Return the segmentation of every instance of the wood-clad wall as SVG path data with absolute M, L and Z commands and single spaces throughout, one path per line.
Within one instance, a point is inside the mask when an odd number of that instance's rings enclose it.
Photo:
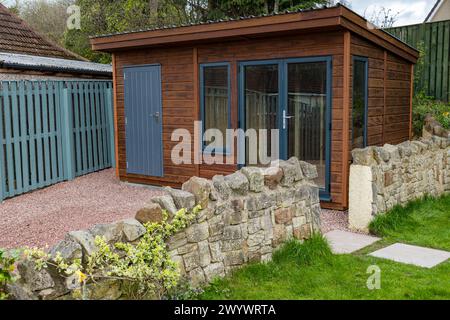
M 267 39 L 256 39 L 204 44 L 193 47 L 184 46 L 118 51 L 114 54 L 114 64 L 116 84 L 115 94 L 117 121 L 118 159 L 118 174 L 122 180 L 133 182 L 160 185 L 178 186 L 192 176 L 197 175 L 209 178 L 216 174 L 229 174 L 238 168 L 234 165 L 174 165 L 171 161 L 171 149 L 179 142 L 171 142 L 171 135 L 174 129 L 183 128 L 193 133 L 195 120 L 199 120 L 199 85 L 198 80 L 199 64 L 217 62 L 229 62 L 231 67 L 231 84 L 232 128 L 238 128 L 238 65 L 240 61 L 322 56 L 332 56 L 332 90 L 331 175 L 331 203 L 323 203 L 325 207 L 343 209 L 347 206 L 347 197 L 348 177 L 346 173 L 351 159 L 350 153 L 351 149 L 350 141 L 345 142 L 344 128 L 348 131 L 351 118 L 351 55 L 369 56 L 369 144 L 394 143 L 408 138 L 409 126 L 410 64 L 357 36 L 341 31 L 322 32 L 318 33 L 299 34 Z M 136 175 L 126 174 L 126 156 L 124 110 L 124 91 L 123 70 L 124 66 L 151 64 L 158 63 L 162 68 L 164 178 L 155 178 Z M 344 100 L 350 105 L 344 107 Z M 344 52 L 348 58 L 344 60 Z M 346 73 L 348 78 L 344 79 Z
M 193 48 L 170 48 L 147 50 L 131 50 L 114 54 L 116 77 L 116 100 L 118 148 L 118 163 L 119 175 L 122 180 L 133 182 L 178 186 L 192 176 L 197 174 L 196 165 L 173 165 L 171 161 L 171 149 L 178 143 L 170 141 L 173 130 L 180 128 L 188 129 L 192 134 L 194 130 L 194 120 L 198 118 L 196 114 L 194 100 L 194 71 Z M 130 175 L 126 173 L 126 153 L 124 111 L 124 87 L 123 70 L 124 66 L 144 65 L 147 64 L 161 64 L 163 113 L 162 117 L 163 129 L 163 138 L 164 178 L 154 178 L 136 175 Z
M 369 58 L 369 86 L 368 109 L 368 145 L 382 145 L 386 143 L 395 144 L 402 142 L 409 139 L 410 131 L 410 106 L 411 84 L 411 63 L 379 47 L 356 35 L 352 35 L 352 55 L 361 56 Z M 349 89 L 352 90 L 352 84 Z M 350 76 L 352 77 L 353 71 Z

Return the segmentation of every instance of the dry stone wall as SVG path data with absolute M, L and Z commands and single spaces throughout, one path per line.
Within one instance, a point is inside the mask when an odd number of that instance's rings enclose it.
M 426 195 L 437 196 L 450 191 L 450 135 L 429 118 L 424 129 L 424 137 L 416 141 L 407 141 L 395 146 L 387 144 L 382 147 L 371 147 L 352 150 L 353 160 L 350 171 L 349 206 L 349 222 L 352 229 L 367 231 L 368 225 L 375 215 L 389 211 L 396 205 L 403 205 L 412 200 L 420 198 Z M 435 135 L 438 132 L 440 136 Z
M 171 215 L 183 208 L 190 209 L 197 205 L 201 205 L 202 209 L 189 227 L 170 238 L 167 242 L 168 249 L 173 260 L 178 263 L 181 273 L 195 286 L 211 281 L 214 277 L 223 277 L 233 270 L 249 262 L 262 262 L 271 260 L 273 251 L 288 239 L 307 239 L 315 232 L 320 232 L 320 216 L 319 189 L 313 182 L 317 175 L 317 169 L 312 165 L 293 158 L 287 161 L 276 161 L 268 169 L 247 167 L 229 176 L 216 176 L 211 180 L 195 177 L 184 183 L 181 190 L 166 188 L 166 194 L 152 199 L 148 205 L 137 212 L 135 219 L 129 219 L 111 224 L 97 225 L 88 230 L 77 231 L 69 233 L 64 240 L 51 249 L 52 253 L 60 252 L 65 259 L 83 259 L 96 250 L 94 241 L 96 236 L 104 236 L 109 243 L 120 241 L 135 243 L 145 232 L 144 223 L 162 221 L 164 209 Z M 72 299 L 77 286 L 73 278 L 63 279 L 54 269 L 46 269 L 36 272 L 31 262 L 20 262 L 18 268 L 19 280 L 8 288 L 13 298 L 21 299 Z M 88 285 L 87 298 L 94 299 L 118 299 L 122 295 L 119 281 L 108 281 Z

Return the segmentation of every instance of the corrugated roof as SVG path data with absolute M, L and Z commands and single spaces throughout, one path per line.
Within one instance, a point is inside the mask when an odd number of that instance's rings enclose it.
M 35 32 L 28 24 L 18 17 L 10 12 L 6 7 L 0 4 L 0 51 L 34 55 L 67 59 L 75 59 L 80 60 L 82 58 L 71 52 L 53 43 L 41 35 Z
M 4 52 L 0 52 L 0 67 L 15 68 L 19 68 L 21 69 L 60 72 L 93 74 L 112 75 L 112 67 L 111 65 L 75 60 L 55 58 L 20 54 Z
M 326 9 L 335 8 L 341 6 L 339 2 L 338 4 L 331 6 L 314 7 L 306 9 L 288 10 L 283 11 L 275 13 L 265 14 L 260 15 L 256 16 L 254 15 L 246 16 L 242 16 L 234 18 L 227 18 L 215 20 L 208 20 L 204 22 L 200 22 L 180 24 L 167 25 L 142 29 L 119 32 L 92 36 L 89 38 L 93 39 L 112 36 L 130 34 L 142 32 L 162 30 L 173 29 L 184 27 L 203 25 L 214 24 L 231 21 L 239 21 L 266 17 L 292 14 L 304 12 L 321 10 Z

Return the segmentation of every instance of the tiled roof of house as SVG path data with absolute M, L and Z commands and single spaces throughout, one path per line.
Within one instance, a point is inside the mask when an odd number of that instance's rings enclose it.
M 4 6 L 0 3 L 0 52 L 8 52 L 57 58 L 77 60 L 81 60 L 82 58 L 71 52 L 53 43 L 37 33 L 24 21 L 12 13 Z

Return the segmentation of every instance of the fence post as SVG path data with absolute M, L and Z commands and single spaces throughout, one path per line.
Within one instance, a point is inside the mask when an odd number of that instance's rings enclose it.
M 71 105 L 71 101 L 69 98 L 69 88 L 64 88 L 64 84 L 60 85 L 61 105 L 61 118 L 62 137 L 63 155 L 64 177 L 65 180 L 73 180 L 75 177 L 75 159 L 73 149 L 74 151 L 73 126 L 73 111 Z
M 115 126 L 114 121 L 113 102 L 112 104 L 113 96 L 112 87 L 107 87 L 105 94 L 106 96 L 106 100 L 107 119 L 109 135 L 110 153 L 111 165 L 114 169 L 116 167 L 115 150 L 115 132 L 114 128 Z
M 0 82 L 0 107 L 1 105 L 0 114 L 0 166 L 1 164 L 0 171 L 0 202 L 2 202 L 5 198 L 4 191 L 5 193 L 4 186 L 6 187 L 6 176 L 3 175 L 4 167 L 4 163 L 3 165 L 4 159 L 3 137 L 3 118 L 4 104 L 2 100 L 7 98 L 5 97 L 4 96 L 3 87 L 5 86 L 5 82 Z

